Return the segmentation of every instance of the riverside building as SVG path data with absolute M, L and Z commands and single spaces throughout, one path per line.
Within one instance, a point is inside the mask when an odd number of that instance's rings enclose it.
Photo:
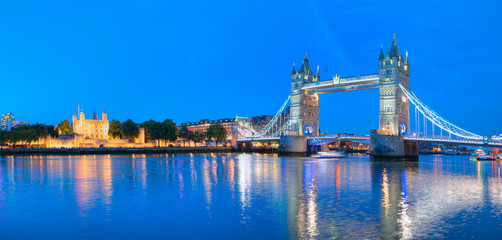
M 96 113 L 93 114 L 92 119 L 85 119 L 85 114 L 82 109 L 79 114 L 79 119 L 75 113 L 72 118 L 72 124 L 73 132 L 77 134 L 81 135 L 86 139 L 108 139 L 108 135 L 109 123 L 106 112 L 103 110 L 102 114 L 102 118 L 103 119 L 99 120 Z
M 190 131 L 203 133 L 205 134 L 210 126 L 214 124 L 219 124 L 223 126 L 227 131 L 227 140 L 230 140 L 232 143 L 232 145 L 235 145 L 236 139 L 241 137 L 239 132 L 238 127 L 242 129 L 249 129 L 249 121 L 247 117 L 238 117 L 234 118 L 228 118 L 216 120 L 203 119 L 197 122 L 186 122 L 181 124 L 181 126 L 186 126 Z

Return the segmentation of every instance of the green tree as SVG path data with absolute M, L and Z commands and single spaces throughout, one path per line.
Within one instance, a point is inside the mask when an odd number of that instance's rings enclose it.
M 170 141 L 176 141 L 177 139 L 178 133 L 178 129 L 175 123 L 170 119 L 166 119 L 162 124 L 162 125 L 164 129 L 164 134 L 163 138 L 165 142 Z
M 21 136 L 20 131 L 11 130 L 10 132 L 9 141 L 15 148 L 16 146 L 16 144 L 21 141 Z
M 33 128 L 36 132 L 38 145 L 39 144 L 40 144 L 39 142 L 41 138 L 46 138 L 47 134 L 47 126 L 43 124 L 35 124 L 34 126 L 33 124 Z
M 57 131 L 57 127 L 56 129 L 54 125 L 48 125 L 47 128 L 47 134 L 50 134 L 52 138 L 53 137 L 57 137 L 58 136 Z
M 215 139 L 217 143 L 225 141 L 227 138 L 227 131 L 221 124 L 217 123 L 212 125 L 208 128 L 206 134 L 209 142 L 210 141 L 213 139 Z
M 108 132 L 108 136 L 112 139 L 121 139 L 122 137 L 122 124 L 119 122 L 121 121 L 113 120 L 112 120 L 110 124 Z
M 157 145 L 158 147 L 158 141 L 161 139 L 163 139 L 164 133 L 164 129 L 161 123 L 159 122 L 155 122 L 150 128 L 150 139 L 154 141 Z
M 5 144 L 9 143 L 10 136 L 10 132 L 5 130 L 0 130 L 0 144 L 4 145 Z
M 122 123 L 121 131 L 122 137 L 127 138 L 130 140 L 131 140 L 138 137 L 139 133 L 139 128 L 137 124 L 135 123 L 130 119 L 129 119 Z
M 192 133 L 194 134 L 193 135 L 192 138 L 195 144 L 196 143 L 202 143 L 200 142 L 204 141 L 205 137 L 204 133 L 196 131 Z
M 38 134 L 37 136 L 37 131 L 33 128 L 28 128 L 23 130 L 24 140 L 30 147 L 31 145 L 31 144 L 39 139 Z
M 154 120 L 148 120 L 150 121 L 146 121 L 140 124 L 140 127 L 145 128 L 145 138 L 150 139 L 151 139 L 150 132 L 150 130 L 153 125 L 153 124 L 158 123 Z
M 187 126 L 185 125 L 184 125 L 180 128 L 179 133 L 179 137 L 183 139 L 183 146 L 185 146 L 185 141 L 189 141 L 189 143 L 191 139 L 192 141 L 193 132 L 189 130 Z
M 43 124 L 37 124 L 33 125 L 34 130 L 36 131 L 36 135 L 40 138 L 44 138 L 47 134 L 47 126 Z
M 58 130 L 59 134 L 63 134 L 67 135 L 68 134 L 72 134 L 72 128 L 69 120 L 67 119 L 65 119 L 57 125 Z

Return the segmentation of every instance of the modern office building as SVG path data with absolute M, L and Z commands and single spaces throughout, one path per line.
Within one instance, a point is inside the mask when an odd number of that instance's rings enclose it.
M 7 112 L 7 113 L 1 115 L 0 122 L 0 129 L 3 130 L 7 130 L 8 126 L 8 122 L 11 121 L 15 120 L 14 116 L 11 112 Z

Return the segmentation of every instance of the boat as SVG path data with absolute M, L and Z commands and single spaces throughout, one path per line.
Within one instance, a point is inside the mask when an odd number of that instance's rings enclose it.
M 487 154 L 481 149 L 476 149 L 476 150 L 473 156 L 471 156 L 471 158 L 475 158 L 477 160 L 495 160 L 497 159 L 496 156 L 490 155 L 491 154 Z
M 316 158 L 342 158 L 346 156 L 342 153 L 335 151 L 330 151 L 328 152 L 319 152 L 316 154 L 311 156 L 311 157 Z

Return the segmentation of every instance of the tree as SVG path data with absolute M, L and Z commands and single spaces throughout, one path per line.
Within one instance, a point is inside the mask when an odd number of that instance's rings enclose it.
M 185 146 L 185 142 L 186 140 L 190 141 L 192 137 L 193 133 L 194 132 L 190 131 L 186 125 L 183 125 L 179 131 L 179 137 L 184 139 L 183 142 L 183 146 Z
M 130 119 L 129 119 L 122 123 L 121 131 L 122 137 L 127 138 L 130 140 L 131 140 L 138 137 L 139 133 L 139 128 L 137 124 L 135 123 Z
M 205 137 L 204 133 L 196 131 L 194 133 L 193 131 L 193 136 L 192 138 L 194 142 L 194 143 L 198 143 L 202 142 L 205 138 Z
M 58 130 L 59 134 L 63 134 L 67 135 L 68 134 L 72 134 L 72 128 L 69 120 L 67 119 L 65 119 L 57 125 Z
M 145 138 L 150 139 L 151 139 L 150 132 L 150 130 L 153 125 L 153 124 L 158 123 L 154 120 L 148 120 L 150 121 L 146 121 L 140 124 L 140 127 L 145 128 Z
M 37 131 L 33 128 L 29 128 L 24 130 L 23 131 L 24 139 L 31 147 L 31 143 L 32 143 L 38 140 L 40 138 L 37 135 Z
M 0 130 L 0 144 L 4 145 L 5 144 L 9 143 L 10 137 L 10 132 L 5 130 Z
M 45 138 L 47 134 L 47 126 L 43 124 L 36 124 L 32 126 L 34 127 L 33 128 L 36 132 L 37 139 L 38 143 L 41 138 Z
M 164 134 L 163 138 L 165 142 L 170 141 L 176 141 L 177 139 L 178 133 L 178 129 L 175 123 L 170 119 L 166 119 L 162 124 L 162 125 L 164 129 Z
M 43 124 L 37 124 L 33 125 L 34 130 L 36 131 L 36 135 L 40 138 L 44 138 L 47 134 L 47 126 Z
M 210 141 L 213 139 L 214 139 L 218 142 L 222 142 L 226 140 L 227 138 L 227 131 L 221 124 L 217 123 L 210 126 L 207 130 L 206 134 L 208 138 L 209 142 Z
M 159 122 L 155 122 L 150 128 L 150 139 L 157 143 L 157 147 L 158 145 L 158 140 L 163 139 L 164 133 L 164 129 L 161 123 Z
M 56 129 L 54 125 L 48 125 L 47 128 L 47 134 L 51 135 L 51 137 L 56 137 L 58 136 L 57 131 L 57 127 Z
M 122 137 L 121 131 L 122 127 L 122 124 L 119 122 L 121 121 L 113 120 L 112 120 L 110 124 L 108 132 L 108 136 L 112 139 L 121 139 Z

